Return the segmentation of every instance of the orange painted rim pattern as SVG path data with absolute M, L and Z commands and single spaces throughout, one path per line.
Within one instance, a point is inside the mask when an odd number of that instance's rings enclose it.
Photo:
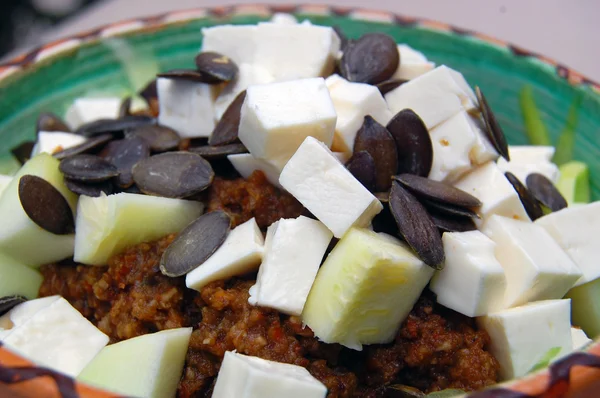
M 389 12 L 321 5 L 244 5 L 179 11 L 118 22 L 47 44 L 0 64 L 0 80 L 29 67 L 44 59 L 59 55 L 61 46 L 67 50 L 85 43 L 100 40 L 110 32 L 131 32 L 156 29 L 175 23 L 205 17 L 223 19 L 237 15 L 257 15 L 268 16 L 278 12 L 346 16 L 353 19 L 374 21 L 409 26 L 416 26 L 473 37 L 496 46 L 508 49 L 516 56 L 534 58 L 554 68 L 558 76 L 574 86 L 588 86 L 600 94 L 600 85 L 577 72 L 546 57 L 486 35 L 430 20 L 407 17 Z M 470 394 L 470 398 L 588 398 L 600 396 L 600 343 L 594 342 L 586 352 L 576 352 L 554 363 L 548 368 L 530 376 Z M 46 368 L 38 367 L 2 346 L 0 341 L 0 383 L 14 392 L 16 397 L 29 398 L 124 398 L 119 395 L 87 386 L 59 373 Z

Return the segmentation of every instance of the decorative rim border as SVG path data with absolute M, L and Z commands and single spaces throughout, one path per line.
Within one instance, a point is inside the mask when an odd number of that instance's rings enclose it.
M 271 5 L 255 4 L 249 5 L 200 8 L 165 13 L 155 16 L 135 18 L 106 25 L 43 45 L 29 52 L 17 56 L 6 62 L 0 64 L 0 83 L 9 76 L 29 68 L 40 62 L 70 51 L 84 44 L 110 37 L 136 32 L 161 28 L 169 25 L 207 17 L 221 19 L 244 15 L 257 15 L 266 17 L 278 12 L 323 15 L 347 16 L 352 19 L 419 27 L 473 37 L 486 43 L 507 49 L 514 55 L 538 60 L 554 69 L 557 75 L 573 86 L 590 87 L 600 95 L 600 84 L 561 64 L 552 59 L 490 36 L 432 20 L 408 17 L 389 12 L 339 6 L 319 5 Z M 596 342 L 589 347 L 588 352 L 576 352 L 556 362 L 548 368 L 530 376 L 508 382 L 494 388 L 469 394 L 473 398 L 549 398 L 561 397 L 575 392 L 570 388 L 585 388 L 600 380 L 600 344 Z M 119 396 L 77 383 L 67 387 L 77 389 L 64 394 L 59 385 L 62 376 L 44 368 L 31 367 L 31 363 L 3 348 L 0 342 L 0 383 L 16 387 L 15 390 L 28 396 L 35 392 L 45 391 L 53 397 L 77 396 L 106 398 Z M 58 391 L 42 382 L 45 376 L 55 380 Z M 578 377 L 572 377 L 573 368 L 577 369 Z M 27 380 L 31 380 L 33 384 L 28 385 Z

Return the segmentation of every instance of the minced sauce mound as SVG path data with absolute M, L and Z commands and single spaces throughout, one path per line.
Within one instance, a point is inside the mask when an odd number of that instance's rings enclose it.
M 274 310 L 248 305 L 249 288 L 255 283 L 255 274 L 209 284 L 199 293 L 185 287 L 185 277 L 172 278 L 162 275 L 159 269 L 160 256 L 175 237 L 171 235 L 154 242 L 137 245 L 112 258 L 106 268 L 66 263 L 46 265 L 41 268 L 44 277 L 39 296 L 61 295 L 115 342 L 166 329 L 190 326 L 194 328 L 191 338 L 184 369 L 178 390 L 178 397 L 210 397 L 221 361 L 226 351 L 236 350 L 241 353 L 305 367 L 330 390 L 328 397 L 383 397 L 386 384 L 405 384 L 427 392 L 451 388 L 469 391 L 479 389 L 497 382 L 499 366 L 497 360 L 486 350 L 490 341 L 487 333 L 476 329 L 473 320 L 436 304 L 433 296 L 425 291 L 400 329 L 394 342 L 384 345 L 365 346 L 362 352 L 354 351 L 335 344 L 322 344 L 298 317 L 281 314 Z M 230 213 L 236 226 L 255 216 L 262 229 L 280 218 L 298 217 L 304 210 L 296 200 L 269 184 L 261 173 L 256 173 L 248 179 L 224 180 L 217 178 L 208 195 L 208 210 L 222 209 Z

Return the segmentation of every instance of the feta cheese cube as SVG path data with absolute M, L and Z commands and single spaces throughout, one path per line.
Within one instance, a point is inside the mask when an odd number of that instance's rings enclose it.
M 559 174 L 559 169 L 555 164 L 548 162 L 529 164 L 520 164 L 512 161 L 508 162 L 503 158 L 499 158 L 497 162 L 498 166 L 502 172 L 510 172 L 513 174 L 524 184 L 526 183 L 526 179 L 529 174 L 536 173 L 542 174 L 554 183 L 558 180 Z
M 560 348 L 559 357 L 572 352 L 570 316 L 570 300 L 549 300 L 532 303 L 526 305 L 497 312 L 477 319 L 479 327 L 485 329 L 491 338 L 491 351 L 500 364 L 500 374 L 502 380 L 508 380 L 526 375 L 540 361 L 545 357 L 548 352 L 556 347 Z
M 258 170 L 263 172 L 270 183 L 280 188 L 279 180 L 280 172 L 276 167 L 263 160 L 254 158 L 251 154 L 235 154 L 233 155 L 228 155 L 227 157 L 237 171 L 243 178 L 248 179 L 252 173 Z
M 248 88 L 246 97 L 242 108 L 239 129 L 239 138 L 252 154 L 256 158 L 264 160 L 281 170 L 303 142 L 307 136 L 314 137 L 323 142 L 330 148 L 333 139 L 336 121 L 336 112 L 323 78 L 313 78 L 286 82 L 252 86 Z
M 218 90 L 217 86 L 182 80 L 163 78 L 157 78 L 157 90 L 159 102 L 159 115 L 158 120 L 159 124 L 166 126 L 178 132 L 182 138 L 209 137 L 215 127 L 214 114 L 214 101 Z
M 256 284 L 250 288 L 249 304 L 274 308 L 284 313 L 300 316 L 326 250 L 332 237 L 331 233 L 321 222 L 302 216 L 295 219 L 282 219 L 272 224 L 268 229 L 264 249 L 263 262 L 259 269 Z
M 489 162 L 471 171 L 455 184 L 456 187 L 478 198 L 483 203 L 477 212 L 481 215 L 481 220 L 475 220 L 476 224 L 480 227 L 494 214 L 525 221 L 530 220 L 522 204 L 518 195 L 512 186 L 494 162 Z
M 258 27 L 255 25 L 219 25 L 213 27 L 203 28 L 202 33 L 203 37 L 202 42 L 202 52 L 215 52 L 226 55 L 238 65 L 245 63 L 253 64 L 256 50 L 256 32 Z
M 573 350 L 580 350 L 585 347 L 588 343 L 592 342 L 592 341 L 581 328 L 571 327 L 571 336 L 572 340 Z
M 75 130 L 82 125 L 100 119 L 114 119 L 118 117 L 120 107 L 121 103 L 121 99 L 116 97 L 98 98 L 89 98 L 83 97 L 81 98 L 77 98 L 68 109 L 65 115 L 65 121 L 71 129 Z
M 77 134 L 62 132 L 39 132 L 37 141 L 32 151 L 31 158 L 40 153 L 46 153 L 53 154 L 62 150 L 70 148 L 84 143 L 86 139 L 84 136 Z
M 383 208 L 379 200 L 364 187 L 336 158 L 326 146 L 315 138 L 309 137 L 302 144 L 283 170 L 280 176 L 280 184 L 332 231 L 335 237 L 340 238 L 353 226 L 364 227 L 368 226 L 375 215 L 379 213 Z
M 562 298 L 581 276 L 581 272 L 569 257 L 543 228 L 534 223 L 519 221 L 509 218 L 493 215 L 487 221 L 483 232 L 491 238 L 496 244 L 495 255 L 505 271 L 507 282 L 504 304 L 506 308 L 524 304 L 531 301 Z
M 108 342 L 109 338 L 86 319 L 62 297 L 58 297 L 54 302 L 38 311 L 22 324 L 13 328 L 3 341 L 8 347 L 39 365 L 48 367 L 73 377 L 77 376 L 82 370 Z
M 234 276 L 239 276 L 257 269 L 262 260 L 264 240 L 261 232 L 254 217 L 248 221 L 240 225 L 231 231 L 224 242 L 213 255 L 197 268 L 189 272 L 186 276 L 186 287 L 199 291 L 209 283 L 217 280 L 230 278 Z
M 551 146 L 515 145 L 509 145 L 509 150 L 511 162 L 522 164 L 531 164 L 547 162 L 551 162 L 555 152 L 555 148 Z
M 435 63 L 428 61 L 424 54 L 405 44 L 399 44 L 397 47 L 400 54 L 400 64 L 397 70 L 394 74 L 391 79 L 411 80 L 435 68 Z
M 283 13 L 277 12 L 279 13 L 274 13 L 270 21 L 271 23 L 278 24 L 290 25 L 297 24 L 298 22 L 294 15 L 287 13 Z
M 429 130 L 463 110 L 469 111 L 477 108 L 475 95 L 460 73 L 442 65 L 402 85 L 386 94 L 385 98 L 391 111 L 395 114 L 404 109 L 410 108 L 422 118 Z
M 435 274 L 430 284 L 430 288 L 437 296 L 437 301 L 444 306 L 470 317 L 475 317 L 499 310 L 503 308 L 504 295 L 506 287 L 506 279 L 504 271 L 494 254 L 496 244 L 482 233 L 478 231 L 444 233 L 442 238 L 446 257 L 444 269 Z
M 324 398 L 327 394 L 327 388 L 304 368 L 300 366 L 266 360 L 256 357 L 252 357 L 233 352 L 227 351 L 225 355 L 217 378 L 212 397 L 217 398 L 228 398 L 237 397 L 252 398 L 275 397 L 298 398 Z
M 7 330 L 9 330 L 22 325 L 28 320 L 32 318 L 39 311 L 48 307 L 59 299 L 61 296 L 50 296 L 31 300 L 30 300 L 18 305 L 2 316 L 0 318 L 0 328 Z
M 241 92 L 245 90 L 252 85 L 272 83 L 274 80 L 273 76 L 264 68 L 253 64 L 244 63 L 238 66 L 238 72 L 235 79 L 226 85 L 215 101 L 215 117 L 217 121 L 221 119 L 223 115 L 229 106 Z
M 598 263 L 600 256 L 600 201 L 575 207 L 569 207 L 537 219 L 535 223 L 545 229 L 554 239 L 563 250 L 567 253 L 583 274 L 582 278 L 576 282 L 576 286 L 592 281 L 600 277 L 600 267 Z
M 336 151 L 351 154 L 353 150 L 354 142 L 358 131 L 362 125 L 366 115 L 372 116 L 376 121 L 385 126 L 392 117 L 385 101 L 379 90 L 375 86 L 361 83 L 356 83 L 350 82 L 336 74 L 327 78 L 325 82 L 327 86 L 337 114 L 337 119 L 334 138 L 332 148 Z

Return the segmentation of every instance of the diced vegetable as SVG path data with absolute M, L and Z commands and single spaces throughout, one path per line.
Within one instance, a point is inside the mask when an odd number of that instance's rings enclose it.
M 589 168 L 585 163 L 577 161 L 572 161 L 565 163 L 559 167 L 560 176 L 556 185 L 561 193 L 570 205 L 576 203 L 588 203 L 590 200 L 590 181 Z

